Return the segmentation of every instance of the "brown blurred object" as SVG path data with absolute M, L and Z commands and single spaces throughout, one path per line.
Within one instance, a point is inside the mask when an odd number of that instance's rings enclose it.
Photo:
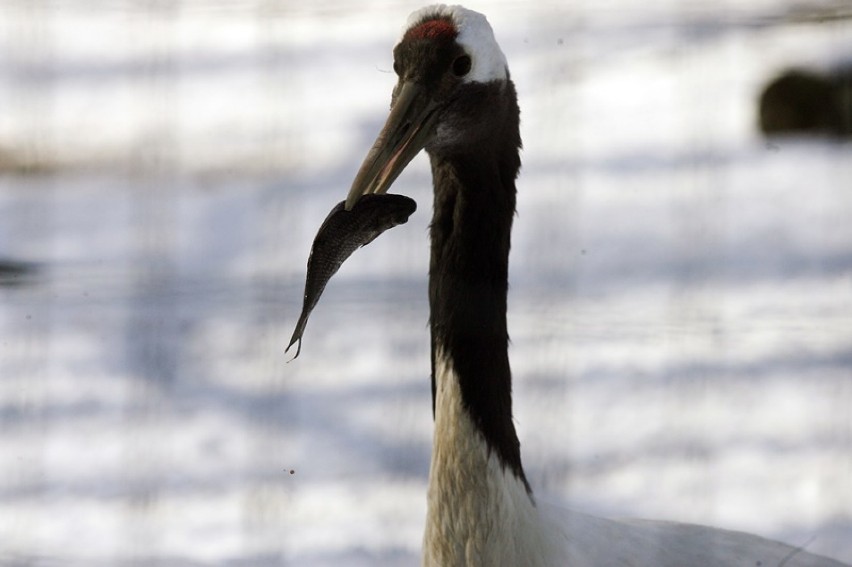
M 823 74 L 818 72 L 806 70 L 789 70 L 770 82 L 761 94 L 759 101 L 759 118 L 760 128 L 765 136 L 797 134 L 812 134 L 845 137 L 852 137 L 852 66 L 837 71 Z

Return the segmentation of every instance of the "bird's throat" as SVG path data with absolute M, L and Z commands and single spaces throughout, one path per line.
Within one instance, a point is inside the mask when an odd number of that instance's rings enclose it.
M 434 214 L 431 229 L 432 244 L 429 287 L 431 319 L 433 408 L 436 413 L 436 422 L 449 416 L 438 416 L 444 406 L 439 398 L 447 389 L 440 380 L 457 380 L 462 409 L 483 441 L 489 453 L 494 453 L 502 467 L 510 472 L 528 488 L 521 463 L 519 443 L 512 419 L 511 376 L 507 350 L 508 340 L 506 321 L 510 235 L 515 203 L 514 175 L 504 176 L 488 156 L 458 155 L 451 158 L 431 156 L 435 191 Z M 449 365 L 453 372 L 439 372 L 441 365 Z

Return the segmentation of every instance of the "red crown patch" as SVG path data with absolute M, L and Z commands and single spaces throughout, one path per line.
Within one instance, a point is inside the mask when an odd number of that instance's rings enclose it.
M 409 40 L 422 39 L 455 38 L 458 34 L 456 27 L 450 20 L 442 18 L 425 21 L 409 29 L 403 38 Z

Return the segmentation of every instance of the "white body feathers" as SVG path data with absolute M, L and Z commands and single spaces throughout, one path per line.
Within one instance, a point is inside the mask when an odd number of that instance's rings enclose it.
M 428 494 L 428 511 L 423 547 L 423 565 L 429 567 L 845 567 L 842 563 L 806 552 L 788 545 L 749 534 L 701 526 L 658 521 L 605 519 L 535 501 L 527 494 L 523 484 L 509 471 L 503 469 L 474 426 L 462 404 L 458 381 L 451 362 L 439 350 L 435 369 L 437 381 L 435 426 Z
M 532 567 L 549 563 L 531 560 L 540 554 L 548 539 L 541 537 L 539 512 L 534 506 L 522 482 L 502 467 L 496 455 L 490 451 L 463 406 L 459 383 L 449 359 L 439 350 L 436 354 L 436 401 L 434 438 L 428 490 L 428 511 L 423 553 L 425 566 L 524 565 Z

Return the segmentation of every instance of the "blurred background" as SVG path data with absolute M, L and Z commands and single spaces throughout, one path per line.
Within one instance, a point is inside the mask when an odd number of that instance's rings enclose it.
M 282 352 L 298 317 L 310 242 L 328 210 L 342 198 L 385 117 L 394 80 L 391 51 L 408 14 L 422 4 L 389 1 L 185 0 L 4 0 L 0 6 L 0 566 L 418 565 L 431 440 L 426 283 L 431 186 L 427 157 L 419 156 L 394 186 L 420 203 L 411 220 L 353 256 L 331 282 L 309 323 L 298 360 Z M 511 261 L 510 324 L 516 419 L 529 478 L 539 497 L 593 513 L 695 522 L 754 532 L 852 563 L 852 146 L 848 140 L 852 7 L 844 0 L 672 1 L 480 1 L 467 6 L 485 12 L 508 59 L 522 107 L 523 163 Z

